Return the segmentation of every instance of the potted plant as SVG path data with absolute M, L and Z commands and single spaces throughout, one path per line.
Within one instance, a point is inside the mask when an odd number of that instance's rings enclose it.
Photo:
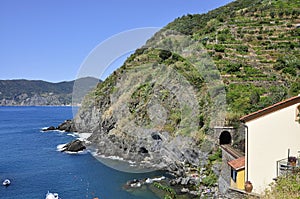
M 291 157 L 288 157 L 288 162 L 289 162 L 291 166 L 296 166 L 296 164 L 297 158 L 293 156 L 289 156 Z
M 253 186 L 251 182 L 250 181 L 246 181 L 245 184 L 245 190 L 247 193 L 251 193 L 253 188 Z

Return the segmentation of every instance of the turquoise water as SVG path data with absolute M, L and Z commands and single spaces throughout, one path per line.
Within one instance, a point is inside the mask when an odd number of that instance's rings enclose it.
M 64 133 L 54 131 L 45 133 L 41 132 L 41 128 L 53 125 L 56 126 L 66 119 L 72 118 L 72 107 L 0 107 L 0 177 L 1 183 L 6 177 L 12 181 L 9 187 L 0 186 L 0 198 L 3 199 L 43 199 L 48 191 L 53 192 L 57 192 L 62 199 L 80 199 L 97 197 L 100 199 L 143 199 L 154 199 L 158 197 L 146 189 L 142 189 L 132 193 L 126 191 L 121 187 L 129 180 L 157 176 L 157 173 L 134 174 L 117 171 L 104 165 L 88 153 L 80 154 L 66 154 L 57 151 L 57 145 L 69 142 L 74 138 Z

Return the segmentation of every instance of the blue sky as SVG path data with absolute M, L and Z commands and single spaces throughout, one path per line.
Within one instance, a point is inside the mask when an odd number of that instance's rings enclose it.
M 231 0 L 215 0 L 211 1 L 197 0 L 0 0 L 0 64 L 1 70 L 0 75 L 0 79 L 37 79 L 54 82 L 67 81 L 75 79 L 82 63 L 92 50 L 103 41 L 118 33 L 138 28 L 151 27 L 163 27 L 176 18 L 186 14 L 203 13 L 233 1 Z

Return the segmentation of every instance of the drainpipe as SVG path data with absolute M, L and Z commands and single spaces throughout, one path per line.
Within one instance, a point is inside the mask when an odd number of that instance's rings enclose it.
M 246 144 L 245 142 L 246 146 L 246 166 L 245 164 L 246 170 L 246 181 L 250 180 L 248 178 L 248 170 L 249 172 L 248 165 L 248 134 L 249 132 L 248 127 L 245 123 L 243 124 L 245 128 L 246 138 Z

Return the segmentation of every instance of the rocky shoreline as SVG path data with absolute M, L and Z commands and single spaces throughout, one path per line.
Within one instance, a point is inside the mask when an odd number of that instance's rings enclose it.
M 173 164 L 169 164 L 167 168 L 155 167 L 158 165 L 153 165 L 154 169 L 160 170 L 165 172 L 169 176 L 167 177 L 162 176 L 155 178 L 137 179 L 133 179 L 127 182 L 123 187 L 125 190 L 132 191 L 140 189 L 144 187 L 150 189 L 162 197 L 163 197 L 163 194 L 167 194 L 165 190 L 171 190 L 175 194 L 177 198 L 181 199 L 190 198 L 220 198 L 224 199 L 235 198 L 244 198 L 243 194 L 235 192 L 228 192 L 224 194 L 221 194 L 218 189 L 218 180 L 216 179 L 214 180 L 210 179 L 212 174 L 217 177 L 220 173 L 221 169 L 221 163 L 212 164 L 211 167 L 207 167 L 207 162 L 201 166 L 192 164 L 186 160 L 183 162 L 179 162 L 175 161 Z M 89 140 L 82 140 L 76 139 L 64 145 L 61 149 L 62 152 L 79 152 L 84 150 L 88 147 L 91 147 Z M 77 132 L 73 120 L 67 120 L 62 123 L 56 127 L 52 126 L 41 130 L 44 132 L 56 130 L 67 132 Z M 154 136 L 156 140 L 160 140 L 158 136 Z M 145 151 L 142 153 L 146 153 Z
M 200 183 L 205 177 L 204 173 L 197 177 L 184 177 L 168 178 L 164 178 L 158 181 L 153 181 L 149 178 L 145 179 L 134 179 L 126 183 L 123 188 L 129 192 L 132 192 L 144 189 L 144 188 L 149 189 L 156 194 L 159 198 L 166 198 L 166 195 L 170 195 L 171 192 L 174 196 L 170 198 L 185 199 L 202 198 L 225 199 L 243 199 L 247 198 L 247 193 L 237 190 L 230 189 L 224 193 L 220 193 L 218 186 L 218 182 L 211 186 L 205 186 Z M 256 196 L 250 196 L 253 198 L 260 198 Z
M 196 166 L 194 167 L 186 162 L 188 165 L 188 167 L 183 167 L 181 163 L 175 163 L 164 171 L 169 174 L 170 177 L 166 178 L 167 177 L 162 177 L 151 179 L 152 178 L 142 179 L 134 179 L 128 182 L 124 185 L 124 189 L 137 189 L 143 186 L 152 184 L 155 182 L 160 182 L 166 186 L 170 186 L 170 187 L 175 189 L 177 194 L 181 195 L 183 194 L 193 196 L 199 196 L 200 190 L 195 189 L 196 185 L 200 182 L 203 176 L 198 174 Z M 68 143 L 63 146 L 60 151 L 65 152 L 79 152 L 85 149 L 91 145 L 87 142 L 77 139 L 75 139 Z M 52 126 L 41 130 L 44 132 L 57 130 L 67 132 L 76 132 L 76 129 L 73 120 L 66 120 L 60 124 L 56 127 Z M 157 135 L 152 135 L 156 140 L 160 140 Z M 203 186 L 202 190 L 210 190 Z M 203 172 L 206 170 L 202 169 L 201 171 Z M 142 153 L 146 153 L 145 151 Z
M 59 150 L 62 152 L 76 152 L 74 153 L 80 152 L 86 149 L 86 145 L 83 140 L 75 139 L 61 147 Z M 43 132 L 59 130 L 59 131 L 70 132 L 76 132 L 74 125 L 72 120 L 65 120 L 65 121 L 56 127 L 55 126 L 51 126 L 47 128 L 42 129 Z
M 215 198 L 219 196 L 218 187 L 217 183 L 210 186 L 201 185 L 201 183 L 206 176 L 204 175 L 205 169 L 201 169 L 203 170 L 198 174 L 198 172 L 191 172 L 184 176 L 174 176 L 174 174 L 169 174 L 174 177 L 164 177 L 164 176 L 152 179 L 151 178 L 141 179 L 134 179 L 127 182 L 124 186 L 125 190 L 140 189 L 144 186 L 146 186 L 153 191 L 158 193 L 162 191 L 161 187 L 165 187 L 163 190 L 167 189 L 171 190 L 176 196 L 176 198 Z M 163 192 L 162 194 L 168 194 Z

